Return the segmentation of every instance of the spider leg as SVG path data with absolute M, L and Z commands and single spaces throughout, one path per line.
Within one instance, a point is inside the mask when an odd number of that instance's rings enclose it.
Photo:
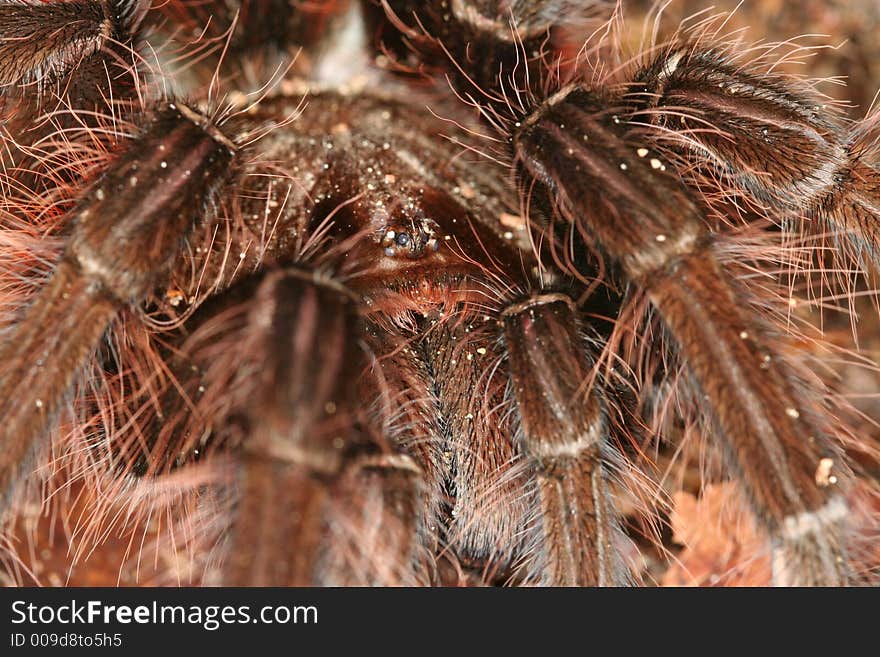
M 441 526 L 448 458 L 444 458 L 441 422 L 437 419 L 442 416 L 427 351 L 414 337 L 403 334 L 397 330 L 368 321 L 366 339 L 372 353 L 376 354 L 372 379 L 377 384 L 369 394 L 376 400 L 374 409 L 369 412 L 379 419 L 379 430 L 400 451 L 411 456 L 421 469 L 423 486 L 419 492 L 419 510 L 417 515 L 420 525 L 416 529 L 422 545 L 432 555 L 437 553 Z
M 222 576 L 224 584 L 235 586 L 394 583 L 406 582 L 412 558 L 420 471 L 409 457 L 389 452 L 368 438 L 357 419 L 358 381 L 367 363 L 358 341 L 361 330 L 354 297 L 340 286 L 294 269 L 271 274 L 262 284 L 254 302 L 243 350 L 258 364 L 253 370 L 256 378 L 247 412 L 249 431 L 243 441 L 240 460 L 240 500 L 231 529 L 231 545 Z
M 81 370 L 93 353 L 103 333 L 121 307 L 144 300 L 179 252 L 194 223 L 210 209 L 212 196 L 223 181 L 237 147 L 203 116 L 182 104 L 168 103 L 156 111 L 148 128 L 116 161 L 115 166 L 83 193 L 70 216 L 71 227 L 66 249 L 52 276 L 0 349 L 0 414 L 4 419 L 0 434 L 0 500 L 8 506 L 14 486 L 27 475 L 34 456 L 44 443 Z
M 814 475 L 824 459 L 841 462 L 832 437 L 835 432 L 816 399 L 798 386 L 796 374 L 779 354 L 784 344 L 771 338 L 772 328 L 742 301 L 710 249 L 713 238 L 703 227 L 700 208 L 675 173 L 668 171 L 659 159 L 641 156 L 643 145 L 628 134 L 628 127 L 611 102 L 582 87 L 563 90 L 535 110 L 513 137 L 512 146 L 524 170 L 554 191 L 565 219 L 589 231 L 630 280 L 643 287 L 671 333 L 699 388 L 707 399 L 756 512 L 770 532 L 777 547 L 776 578 L 777 583 L 840 584 L 848 580 L 840 527 L 847 514 L 842 496 Z
M 490 564 L 489 570 L 503 568 L 512 563 L 523 550 L 523 535 L 532 505 L 530 476 L 512 438 L 512 418 L 502 412 L 505 400 L 506 380 L 501 370 L 493 374 L 493 361 L 499 357 L 494 328 L 481 321 L 480 317 L 466 311 L 428 334 L 425 345 L 443 423 L 439 437 L 450 490 L 454 497 L 448 520 L 447 539 L 464 561 Z
M 334 492 L 335 503 L 331 511 L 331 534 L 328 542 L 332 548 L 321 564 L 323 584 L 335 586 L 406 586 L 423 585 L 429 580 L 425 567 L 429 563 L 422 544 L 422 537 L 424 484 L 422 471 L 411 456 L 397 453 L 379 453 L 360 457 L 352 460 Z
M 151 3 L 144 0 L 74 0 L 69 2 L 38 3 L 3 3 L 0 7 L 0 94 L 5 104 L 12 98 L 22 98 L 43 109 L 57 101 L 61 93 L 69 93 L 78 107 L 101 105 L 108 97 L 108 74 L 114 83 L 114 94 L 120 93 L 115 65 L 132 66 L 122 57 L 123 45 L 135 37 Z
M 264 57 L 268 49 L 286 50 L 291 51 L 298 47 L 307 48 L 311 51 L 323 48 L 322 42 L 332 39 L 335 23 L 351 3 L 346 0 L 323 0 L 308 2 L 291 2 L 287 0 L 240 0 L 233 2 L 214 0 L 196 3 L 172 0 L 154 8 L 153 22 L 161 23 L 160 17 L 168 21 L 175 31 L 187 34 L 200 34 L 208 41 L 223 41 L 229 67 L 241 65 L 241 57 Z
M 517 2 L 515 9 L 508 3 L 461 0 L 420 2 L 411 0 L 379 0 L 388 18 L 423 55 L 430 53 L 425 59 L 429 62 L 436 54 L 438 61 L 444 61 L 446 54 L 461 66 L 453 74 L 487 92 L 493 87 L 500 71 L 515 68 L 517 76 L 525 79 L 532 73 L 538 74 L 539 62 L 534 58 L 520 57 L 523 52 L 536 53 L 552 40 L 552 32 L 560 15 L 568 10 L 570 20 L 594 13 L 603 13 L 606 8 L 602 2 L 581 2 L 577 8 L 549 6 L 549 11 L 542 11 L 541 5 L 564 5 L 570 2 Z M 512 11 L 519 19 L 516 31 L 511 25 Z
M 870 146 L 859 129 L 850 131 L 829 100 L 803 88 L 794 80 L 732 61 L 729 54 L 697 45 L 674 43 L 636 74 L 629 96 L 634 102 L 633 118 L 658 128 L 656 141 L 682 160 L 681 167 L 696 172 L 698 183 L 726 195 L 741 194 L 786 217 L 803 215 L 819 227 L 829 225 L 845 235 L 856 258 L 867 268 L 863 255 L 875 265 L 880 261 L 880 171 L 865 155 Z
M 132 109 L 141 110 L 141 104 L 135 100 L 143 91 L 144 78 L 140 58 L 131 47 L 138 41 L 143 21 L 151 3 L 147 0 L 75 0 L 70 2 L 5 2 L 0 5 L 0 132 L 4 141 L 0 162 L 3 168 L 4 200 L 10 211 L 19 213 L 46 189 L 50 192 L 57 184 L 66 184 L 82 175 L 73 142 L 86 149 L 97 140 L 106 148 L 112 148 L 112 131 L 100 124 L 131 115 Z M 54 142 L 67 144 L 65 151 L 47 158 Z
M 535 295 L 502 311 L 510 378 L 516 398 L 521 426 L 520 443 L 536 474 L 541 510 L 541 545 L 544 563 L 540 569 L 542 583 L 554 586 L 596 586 L 625 584 L 628 579 L 613 537 L 620 531 L 616 512 L 610 498 L 606 470 L 614 455 L 607 442 L 608 427 L 598 388 L 586 389 L 590 370 L 586 358 L 584 342 L 578 333 L 573 301 L 561 293 Z

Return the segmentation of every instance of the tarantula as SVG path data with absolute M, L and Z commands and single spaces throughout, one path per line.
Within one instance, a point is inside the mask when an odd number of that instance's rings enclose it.
M 622 62 L 613 46 L 614 6 L 577 0 L 383 0 L 378 3 L 247 0 L 239 3 L 175 1 L 150 10 L 149 0 L 6 0 L 0 4 L 0 104 L 4 131 L 0 383 L 0 493 L 10 549 L 24 532 L 22 510 L 35 499 L 60 514 L 79 561 L 117 533 L 128 534 L 132 550 L 161 534 L 176 544 L 184 581 L 238 585 L 503 583 L 561 585 L 624 585 L 634 581 L 621 514 L 621 493 L 646 505 L 662 503 L 650 472 L 652 447 L 693 429 L 717 448 L 768 540 L 774 584 L 839 585 L 858 582 L 849 493 L 857 474 L 846 450 L 866 443 L 846 427 L 846 407 L 810 368 L 807 331 L 792 314 L 792 292 L 824 257 L 828 271 L 877 265 L 880 180 L 874 123 L 851 124 L 812 85 L 776 71 L 777 49 L 742 51 L 717 18 L 698 23 Z

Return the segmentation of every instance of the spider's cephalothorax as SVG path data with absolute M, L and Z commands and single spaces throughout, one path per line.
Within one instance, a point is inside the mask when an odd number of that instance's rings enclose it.
M 623 501 L 656 499 L 645 445 L 695 426 L 718 449 L 767 539 L 774 583 L 838 585 L 861 581 L 850 509 L 855 478 L 845 450 L 856 442 L 831 394 L 812 373 L 780 287 L 807 275 L 813 226 L 840 238 L 835 262 L 873 267 L 877 262 L 880 178 L 871 127 L 851 127 L 808 87 L 740 58 L 705 27 L 647 51 L 640 67 L 603 75 L 604 43 L 566 58 L 573 25 L 594 26 L 607 4 L 554 0 L 471 2 L 464 0 L 305 3 L 250 0 L 232 12 L 228 3 L 170 3 L 160 12 L 137 0 L 0 3 L 0 66 L 5 143 L 0 285 L 0 501 L 13 554 L 35 481 L 54 493 L 79 557 L 116 536 L 166 536 L 174 546 L 177 578 L 233 585 L 500 583 L 616 586 L 639 580 L 622 517 Z M 142 61 L 148 42 L 187 92 L 186 101 L 161 94 Z M 281 72 L 296 44 L 309 49 L 279 83 L 248 96 L 255 64 Z M 8 559 L 19 580 L 37 576 L 19 555 Z M 380 56 L 371 37 L 377 34 L 393 41 Z M 187 59 L 174 48 L 198 34 Z M 681 422 L 664 421 L 666 409 L 678 408 Z M 243 89 L 217 101 L 222 85 Z M 216 75 L 201 70 L 218 52 Z M 437 69 L 450 83 L 430 84 Z

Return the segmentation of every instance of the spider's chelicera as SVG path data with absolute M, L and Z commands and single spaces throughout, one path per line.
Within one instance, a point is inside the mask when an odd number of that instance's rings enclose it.
M 622 67 L 599 29 L 579 52 L 567 47 L 575 26 L 611 26 L 607 4 L 564 0 L 170 3 L 151 11 L 144 0 L 0 1 L 0 108 L 4 135 L 0 256 L 0 497 L 11 554 L 24 533 L 23 512 L 35 495 L 61 515 L 77 561 L 120 533 L 137 553 L 150 534 L 175 544 L 178 579 L 232 585 L 515 583 L 555 585 L 622 585 L 638 581 L 620 501 L 658 502 L 647 447 L 694 427 L 717 448 L 767 540 L 774 584 L 837 585 L 860 582 L 849 493 L 856 478 L 845 450 L 856 443 L 836 398 L 811 370 L 784 285 L 804 279 L 815 264 L 815 235 L 834 235 L 834 268 L 877 265 L 880 174 L 872 124 L 852 125 L 808 85 L 775 72 L 759 51 L 737 52 L 710 20 L 644 51 L 638 64 Z M 15 579 L 39 578 L 20 556 L 10 558 Z M 268 70 L 272 83 L 253 85 Z

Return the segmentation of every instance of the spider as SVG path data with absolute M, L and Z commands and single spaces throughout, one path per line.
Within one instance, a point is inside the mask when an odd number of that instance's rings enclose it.
M 718 17 L 696 22 L 623 62 L 612 37 L 620 6 L 570 0 L 451 0 L 174 2 L 152 9 L 145 0 L 5 1 L 0 6 L 0 68 L 4 138 L 0 381 L 0 491 L 11 580 L 39 580 L 18 547 L 22 536 L 47 537 L 25 521 L 34 502 L 63 530 L 70 563 L 81 563 L 116 537 L 128 536 L 115 565 L 140 563 L 149 542 L 172 545 L 177 581 L 231 585 L 370 585 L 495 584 L 613 586 L 639 583 L 623 500 L 651 512 L 665 503 L 654 472 L 659 446 L 697 432 L 738 487 L 762 536 L 776 585 L 843 585 L 862 582 L 851 493 L 861 471 L 850 452 L 873 447 L 847 425 L 848 406 L 818 376 L 809 348 L 823 341 L 792 313 L 793 290 L 814 272 L 871 270 L 877 264 L 880 181 L 874 122 L 851 123 L 808 83 L 776 71 L 777 47 L 741 51 Z

